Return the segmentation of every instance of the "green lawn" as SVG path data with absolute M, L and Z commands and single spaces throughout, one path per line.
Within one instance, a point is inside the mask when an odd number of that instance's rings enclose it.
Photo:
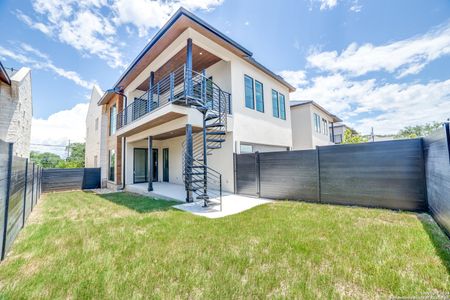
M 85 192 L 45 194 L 5 261 L 0 264 L 0 298 L 12 299 L 25 298 L 131 299 L 140 298 L 202 298 L 217 299 L 240 298 L 370 298 L 395 296 L 450 295 L 450 242 L 428 216 L 382 210 L 290 202 L 278 202 L 260 206 L 240 214 L 218 219 L 208 219 L 173 209 L 170 202 L 122 193 L 101 196 Z

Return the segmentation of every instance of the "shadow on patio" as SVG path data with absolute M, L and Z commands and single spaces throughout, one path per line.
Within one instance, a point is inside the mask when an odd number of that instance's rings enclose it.
M 109 201 L 114 203 L 128 208 L 140 213 L 145 213 L 159 211 L 165 211 L 175 209 L 171 206 L 178 204 L 180 202 L 163 200 L 126 192 L 117 192 L 119 193 L 99 194 L 98 196 Z

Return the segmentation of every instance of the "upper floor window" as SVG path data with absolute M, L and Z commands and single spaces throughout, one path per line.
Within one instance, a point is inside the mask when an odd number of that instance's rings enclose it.
M 273 115 L 274 117 L 279 118 L 286 120 L 286 113 L 285 100 L 285 96 L 282 94 L 274 90 L 272 90 L 272 99 Z
M 272 90 L 272 100 L 273 116 L 277 118 L 279 118 L 279 113 L 278 96 L 278 92 L 274 90 Z
M 116 104 L 114 104 L 114 105 L 110 107 L 110 115 L 109 134 L 111 135 L 115 134 L 116 130 L 116 119 L 117 111 Z
M 322 123 L 323 127 L 322 128 L 322 132 L 324 135 L 328 135 L 328 121 L 326 119 L 322 118 Z
M 313 117 L 315 132 L 316 132 L 320 133 L 321 131 L 321 119 L 319 115 L 315 113 L 314 112 Z
M 256 80 L 255 81 L 255 86 L 256 106 L 256 110 L 260 112 L 264 112 L 264 99 L 263 84 L 260 82 Z
M 254 109 L 254 97 L 253 80 L 252 78 L 246 75 L 245 76 L 245 105 L 247 108 Z

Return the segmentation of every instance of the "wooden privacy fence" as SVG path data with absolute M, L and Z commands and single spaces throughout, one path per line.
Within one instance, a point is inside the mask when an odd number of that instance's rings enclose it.
M 315 150 L 242 154 L 235 156 L 235 188 L 237 193 L 241 194 L 272 199 L 284 199 L 350 205 L 421 211 L 427 210 L 424 162 L 421 139 L 413 139 L 382 142 L 346 145 L 338 145 L 319 147 Z
M 74 168 L 70 169 L 44 169 L 42 173 L 42 191 L 46 192 L 65 191 L 72 190 L 89 189 L 100 188 L 100 179 L 101 173 L 100 168 Z
M 30 163 L 27 158 L 13 156 L 13 144 L 0 141 L 0 236 L 1 261 L 3 260 L 6 254 L 12 245 L 19 232 L 24 226 L 27 219 L 40 197 L 41 191 L 41 177 L 42 169 L 34 164 Z

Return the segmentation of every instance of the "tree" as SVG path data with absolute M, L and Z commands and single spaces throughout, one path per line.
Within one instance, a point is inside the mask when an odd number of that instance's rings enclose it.
M 59 167 L 62 168 L 83 168 L 85 165 L 85 143 L 72 143 L 65 149 L 68 150 L 69 154 L 65 162 L 61 162 Z
M 351 130 L 347 128 L 344 133 L 343 145 L 344 144 L 355 144 L 368 142 L 368 138 L 360 135 L 360 134 Z
M 61 157 L 53 153 L 48 152 L 40 153 L 35 151 L 31 151 L 30 156 L 30 160 L 35 163 L 39 166 L 45 168 L 56 168 L 58 164 L 62 161 Z
M 439 122 L 434 122 L 432 123 L 427 123 L 423 125 L 409 126 L 408 126 L 403 129 L 399 131 L 395 138 L 400 139 L 407 139 L 414 138 L 423 137 L 428 135 L 443 125 Z

